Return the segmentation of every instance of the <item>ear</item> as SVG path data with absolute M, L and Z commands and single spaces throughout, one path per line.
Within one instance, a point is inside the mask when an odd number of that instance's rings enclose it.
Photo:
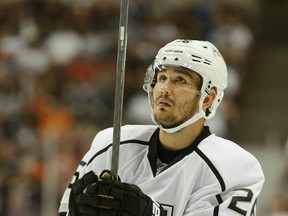
M 216 91 L 216 89 L 214 88 L 212 88 L 209 95 L 207 95 L 203 102 L 202 108 L 204 111 L 205 113 L 207 109 L 211 106 L 215 99 L 217 94 Z

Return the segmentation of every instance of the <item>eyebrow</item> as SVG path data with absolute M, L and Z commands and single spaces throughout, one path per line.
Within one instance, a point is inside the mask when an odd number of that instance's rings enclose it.
M 179 74 L 183 74 L 188 76 L 193 79 L 194 76 L 193 75 L 190 71 L 184 70 L 174 69 L 174 73 L 175 72 Z

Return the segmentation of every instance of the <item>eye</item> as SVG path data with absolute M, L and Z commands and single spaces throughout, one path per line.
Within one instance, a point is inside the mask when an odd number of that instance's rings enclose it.
M 167 77 L 163 74 L 161 74 L 157 76 L 157 82 L 162 82 L 167 80 Z
M 175 80 L 176 83 L 187 83 L 186 79 L 182 77 L 177 77 Z

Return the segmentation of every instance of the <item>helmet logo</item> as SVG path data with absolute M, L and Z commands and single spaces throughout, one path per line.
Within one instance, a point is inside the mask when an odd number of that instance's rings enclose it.
M 180 50 L 166 49 L 165 52 L 170 53 L 184 53 L 182 52 L 184 51 Z

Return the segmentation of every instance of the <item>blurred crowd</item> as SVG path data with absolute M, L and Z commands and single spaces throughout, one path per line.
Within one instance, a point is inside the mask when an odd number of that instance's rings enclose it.
M 83 1 L 37 0 L 1 1 L 0 1 L 0 210 L 1 216 L 23 216 L 56 215 L 57 207 L 63 192 L 83 155 L 88 149 L 95 134 L 100 130 L 113 125 L 114 89 L 117 53 L 119 15 L 119 1 L 113 0 L 106 1 L 87 0 Z M 160 1 L 138 1 L 130 1 L 127 56 L 123 116 L 123 124 L 134 123 L 151 123 L 149 106 L 146 95 L 142 89 L 142 82 L 145 71 L 155 56 L 158 49 L 168 42 L 178 38 L 209 40 L 220 49 L 228 65 L 229 83 L 225 98 L 214 119 L 207 122 L 215 133 L 227 137 L 231 136 L 229 128 L 237 123 L 238 113 L 238 99 L 245 82 L 248 66 L 250 62 L 250 53 L 254 45 L 254 35 L 249 25 L 249 12 L 244 4 L 226 3 L 207 1 L 188 1 L 184 4 L 166 5 Z

